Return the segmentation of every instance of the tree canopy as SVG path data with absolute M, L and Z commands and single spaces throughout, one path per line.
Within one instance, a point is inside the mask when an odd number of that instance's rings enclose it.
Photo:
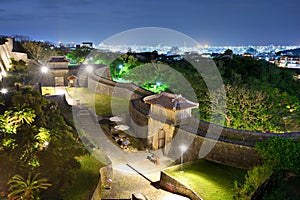
M 299 104 L 300 94 L 300 84 L 294 80 L 292 72 L 286 69 L 282 69 L 271 63 L 265 61 L 237 55 L 233 55 L 232 51 L 228 48 L 223 55 L 218 56 L 213 59 L 221 75 L 226 91 L 226 102 L 227 106 L 225 115 L 226 119 L 225 125 L 220 122 L 219 125 L 224 125 L 232 128 L 263 132 L 279 132 L 299 131 L 300 123 L 300 108 Z M 207 86 L 201 74 L 195 69 L 190 61 L 200 61 L 205 59 L 198 55 L 185 55 L 184 59 L 173 56 L 160 55 L 151 53 L 135 53 L 130 52 L 120 56 L 111 65 L 111 74 L 115 77 L 130 81 L 154 92 L 167 91 L 175 93 L 181 92 L 174 89 L 179 85 L 178 77 L 171 73 L 170 68 L 183 76 L 191 85 L 198 98 L 200 115 L 200 119 L 210 121 L 210 115 L 212 111 L 214 100 L 210 99 L 210 95 Z M 204 75 L 210 77 L 212 84 L 215 77 L 209 72 L 203 71 Z M 190 98 L 191 92 L 186 92 L 185 97 Z
M 43 178 L 47 178 L 52 185 L 51 189 L 51 195 L 55 194 L 58 195 L 67 189 L 74 180 L 75 172 L 80 166 L 75 157 L 85 154 L 84 148 L 78 141 L 76 133 L 72 131 L 72 128 L 67 125 L 57 109 L 56 105 L 46 100 L 36 91 L 25 86 L 18 91 L 5 94 L 3 105 L 0 106 L 0 159 L 0 189 L 7 188 L 6 184 L 10 178 L 17 174 L 23 177 L 28 175 L 29 172 L 40 173 Z

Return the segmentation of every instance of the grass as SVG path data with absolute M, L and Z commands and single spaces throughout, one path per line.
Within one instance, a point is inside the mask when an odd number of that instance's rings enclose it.
M 70 189 L 70 190 L 65 193 L 64 199 L 67 200 L 82 200 L 91 199 L 91 198 L 99 180 L 99 169 L 104 165 L 101 163 L 92 156 L 88 155 L 86 155 L 78 159 L 81 165 L 81 169 L 77 171 L 77 176 L 74 184 Z
M 204 160 L 200 160 L 193 162 L 184 164 L 183 167 L 184 173 L 180 173 L 180 168 L 176 167 L 167 169 L 164 171 L 169 175 L 175 178 L 182 183 L 190 187 L 194 191 L 201 197 L 205 200 L 232 200 L 234 195 L 234 181 L 236 180 L 242 182 L 246 173 L 246 170 L 241 169 L 223 165 Z
M 42 90 L 42 95 L 54 95 L 55 94 L 55 90 L 54 87 L 44 87 L 43 85 Z
M 73 96 L 75 101 L 79 100 L 81 104 L 84 104 L 92 108 L 95 108 L 96 113 L 100 116 L 107 115 L 112 115 L 112 113 L 116 114 L 121 113 L 128 112 L 129 108 L 129 100 L 124 98 L 118 97 L 112 97 L 112 96 L 95 93 L 86 88 L 67 88 L 68 93 L 72 96 Z
M 115 114 L 124 113 L 128 112 L 129 108 L 129 100 L 124 98 L 118 97 L 112 97 L 112 96 L 95 93 L 86 88 L 65 87 L 66 90 L 68 94 L 69 95 L 74 98 L 74 101 L 77 102 L 77 101 L 92 108 L 95 108 L 97 115 L 101 116 L 106 115 L 110 115 Z M 58 88 L 50 87 L 42 87 L 42 94 L 52 95 L 55 94 L 55 91 L 58 92 Z

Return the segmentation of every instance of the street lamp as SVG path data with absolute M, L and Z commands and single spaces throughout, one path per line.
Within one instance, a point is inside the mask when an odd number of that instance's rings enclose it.
M 187 149 L 188 148 L 184 145 L 182 145 L 180 146 L 181 154 L 181 168 L 180 172 L 183 172 L 183 154 Z
M 44 66 L 41 67 L 41 72 L 45 74 L 46 73 L 48 72 L 48 67 Z
M 1 91 L 2 94 L 5 94 L 9 91 L 5 88 L 2 88 Z
M 40 71 L 42 74 L 42 76 L 47 74 L 49 70 L 47 66 L 43 65 L 42 67 L 41 65 Z M 43 91 L 42 93 L 42 83 L 40 82 L 38 82 L 38 88 L 41 95 L 42 95 Z

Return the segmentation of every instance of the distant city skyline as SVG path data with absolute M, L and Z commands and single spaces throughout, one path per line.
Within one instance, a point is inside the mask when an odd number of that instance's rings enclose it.
M 201 45 L 272 45 L 300 45 L 300 39 L 298 31 L 300 24 L 300 13 L 298 10 L 300 3 L 298 0 L 287 0 L 283 1 L 275 0 L 255 0 L 249 1 L 233 0 L 229 1 L 217 0 L 154 0 L 148 1 L 134 0 L 43 0 L 12 0 L 1 2 L 0 15 L 0 35 L 24 35 L 36 40 L 42 40 L 57 43 L 60 41 L 64 43 L 91 41 L 96 45 L 110 37 L 121 32 L 136 28 L 147 27 L 160 27 L 174 30 L 187 35 L 195 40 Z

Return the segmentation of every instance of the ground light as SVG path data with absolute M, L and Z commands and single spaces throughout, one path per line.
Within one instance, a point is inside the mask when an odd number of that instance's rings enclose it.
M 181 173 L 184 172 L 183 169 L 183 154 L 187 149 L 188 148 L 184 145 L 182 145 L 180 146 L 181 154 L 181 170 L 180 171 Z

